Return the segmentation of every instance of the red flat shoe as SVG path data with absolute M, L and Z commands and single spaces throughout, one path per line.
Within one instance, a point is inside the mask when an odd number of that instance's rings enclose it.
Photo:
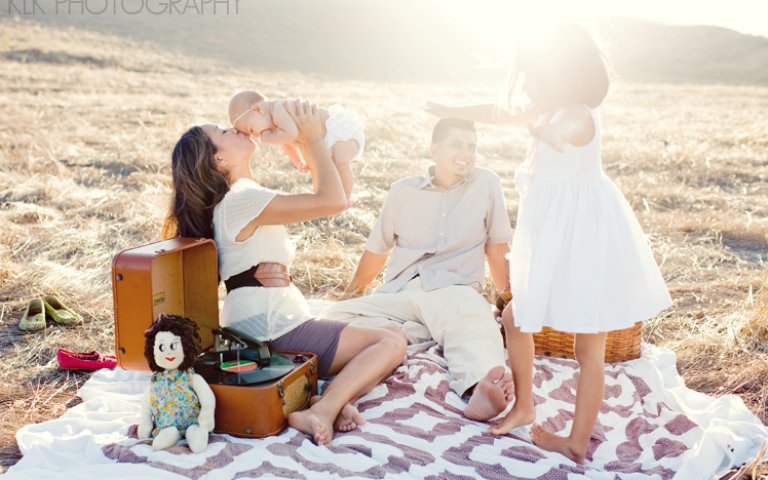
M 61 347 L 57 352 L 57 358 L 60 368 L 64 369 L 83 370 L 96 370 L 104 368 L 112 369 L 117 366 L 116 357 L 110 354 L 102 354 L 96 351 L 82 352 L 72 352 Z

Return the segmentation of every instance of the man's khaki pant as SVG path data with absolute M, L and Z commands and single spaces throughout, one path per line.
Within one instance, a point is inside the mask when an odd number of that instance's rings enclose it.
M 418 277 L 409 282 L 404 290 L 396 293 L 377 293 L 336 303 L 321 313 L 319 318 L 341 321 L 360 326 L 380 326 L 390 324 L 399 325 L 412 343 L 419 343 L 432 339 L 441 345 L 452 377 L 450 387 L 461 396 L 485 376 L 491 368 L 500 365 L 505 366 L 505 353 L 499 327 L 486 300 L 472 287 L 464 285 L 455 285 L 425 292 Z

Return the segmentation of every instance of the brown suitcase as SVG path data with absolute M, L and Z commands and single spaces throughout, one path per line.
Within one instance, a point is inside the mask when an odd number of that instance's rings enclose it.
M 220 349 L 222 334 L 219 330 L 218 315 L 218 284 L 217 257 L 214 241 L 206 239 L 174 238 L 122 251 L 114 257 L 112 271 L 115 329 L 115 347 L 119 366 L 127 370 L 150 370 L 144 355 L 144 332 L 161 312 L 190 318 L 199 325 L 204 353 L 195 368 L 208 382 L 216 396 L 215 432 L 244 437 L 262 437 L 278 433 L 286 427 L 288 413 L 308 407 L 310 397 L 317 393 L 317 358 L 313 353 L 273 352 L 265 358 L 263 348 L 245 341 L 251 348 L 235 351 L 213 352 L 214 344 Z M 259 369 L 259 374 L 274 376 L 288 372 L 279 378 L 255 383 L 249 380 L 248 374 L 225 373 L 215 368 L 208 368 L 224 354 L 242 356 L 253 355 L 273 364 Z M 229 349 L 233 342 L 224 341 Z M 198 369 L 200 363 L 206 368 Z

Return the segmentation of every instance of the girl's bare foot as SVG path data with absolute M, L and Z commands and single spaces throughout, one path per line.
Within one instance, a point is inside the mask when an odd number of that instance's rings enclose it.
M 574 444 L 575 442 L 569 437 L 563 437 L 546 431 L 542 426 L 537 424 L 531 428 L 531 436 L 533 443 L 543 449 L 550 451 L 559 453 L 569 458 L 579 464 L 583 464 L 585 460 L 587 445 L 581 447 Z
M 505 372 L 504 366 L 496 366 L 489 371 L 484 378 L 477 383 L 464 411 L 464 416 L 470 420 L 485 421 L 497 415 L 506 408 L 511 396 L 512 382 L 512 378 L 510 374 Z
M 365 420 L 356 407 L 349 403 L 344 406 L 334 422 L 334 430 L 342 432 L 348 432 L 354 430 L 360 426 L 365 424 Z
M 527 406 L 523 406 L 518 399 L 512 409 L 506 414 L 502 420 L 495 425 L 489 428 L 489 432 L 498 435 L 505 435 L 515 428 L 533 423 L 536 417 L 534 405 Z
M 331 421 L 316 413 L 311 408 L 306 410 L 291 412 L 288 417 L 288 422 L 290 426 L 306 434 L 312 435 L 314 442 L 318 445 L 326 445 L 331 442 L 333 429 Z

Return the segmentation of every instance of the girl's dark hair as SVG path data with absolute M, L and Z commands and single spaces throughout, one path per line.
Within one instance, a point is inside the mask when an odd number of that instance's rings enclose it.
M 200 127 L 194 126 L 184 133 L 175 145 L 172 155 L 172 199 L 171 206 L 163 227 L 163 238 L 178 237 L 213 238 L 212 218 L 214 208 L 229 189 L 225 176 L 215 169 L 215 156 L 217 149 L 211 140 Z
M 587 29 L 575 24 L 561 24 L 539 38 L 520 45 L 516 53 L 515 64 L 516 73 L 510 83 L 510 100 L 517 89 L 521 88 L 520 83 L 524 75 L 532 75 L 536 78 L 547 106 L 557 108 L 569 105 L 584 105 L 594 108 L 599 106 L 607 95 L 612 73 L 612 68 L 609 61 Z
M 173 315 L 160 314 L 157 319 L 145 332 L 144 335 L 146 340 L 144 354 L 149 364 L 151 370 L 155 372 L 160 372 L 164 370 L 155 363 L 154 355 L 154 349 L 155 339 L 158 333 L 162 331 L 167 331 L 181 338 L 182 347 L 184 354 L 184 360 L 178 368 L 180 370 L 186 370 L 192 367 L 200 352 L 201 346 L 201 338 L 199 334 L 199 328 L 197 324 L 189 318 Z

